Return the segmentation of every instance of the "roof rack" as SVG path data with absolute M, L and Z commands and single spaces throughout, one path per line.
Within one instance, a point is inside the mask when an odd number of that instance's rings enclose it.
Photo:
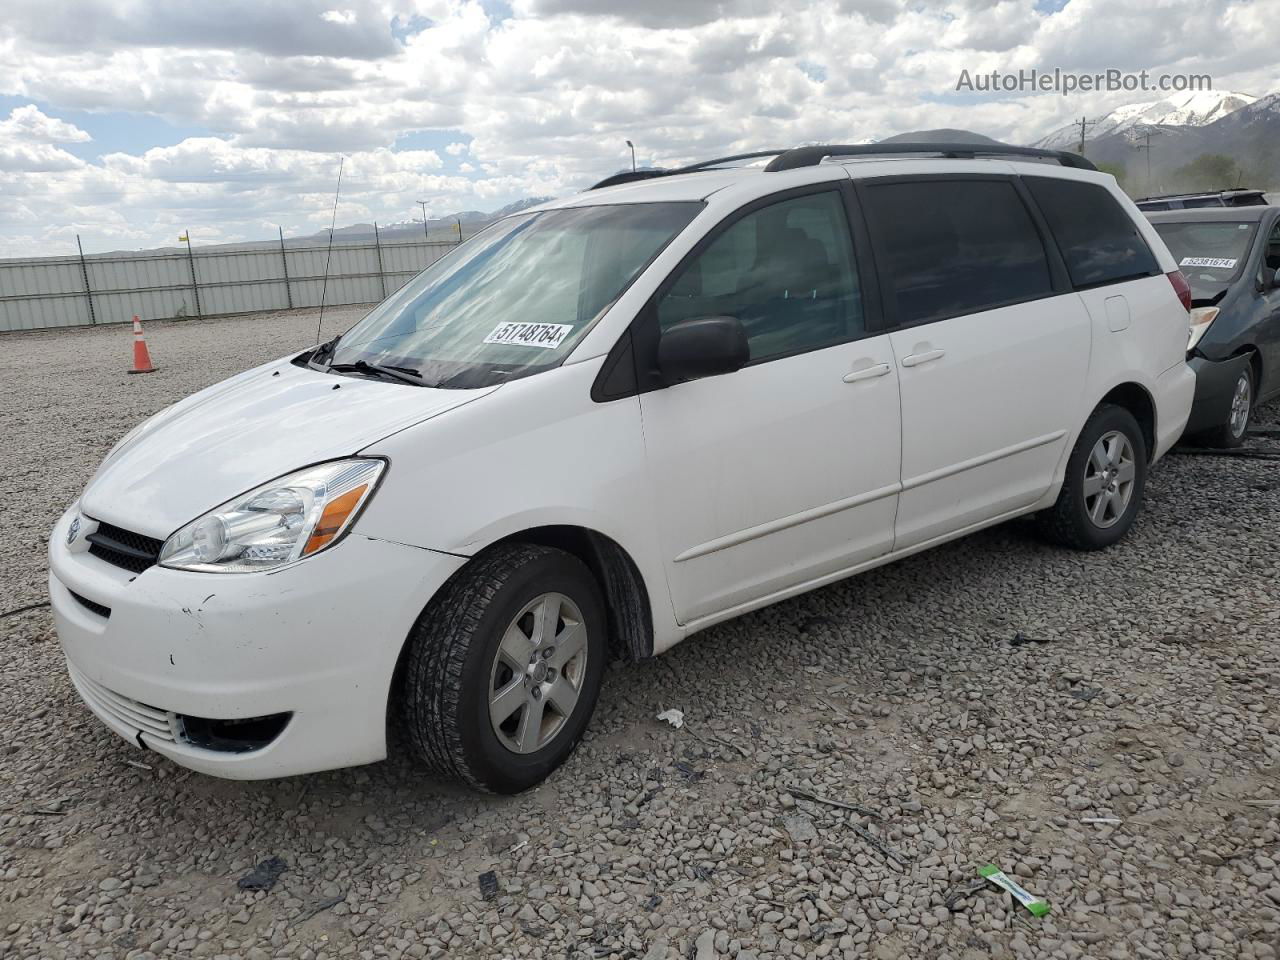
M 1089 170 L 1097 169 L 1091 161 L 1076 153 L 1002 144 L 933 143 L 903 141 L 850 145 L 818 145 L 776 150 L 765 150 L 727 156 L 672 169 L 655 168 L 617 173 L 592 185 L 591 190 L 660 177 L 708 170 L 731 162 L 768 157 L 775 158 L 763 168 L 766 173 L 818 165 L 828 157 L 927 155 L 958 159 L 995 156 L 1028 157 L 1054 161 L 1065 167 Z
M 1135 199 L 1135 203 L 1147 201 L 1177 199 L 1213 196 L 1221 196 L 1239 194 L 1265 194 L 1266 191 L 1247 187 L 1234 187 L 1211 190 L 1153 195 Z
M 789 151 L 785 149 L 756 151 L 722 157 L 704 161 L 682 167 L 669 169 L 655 168 L 621 172 L 610 176 L 591 186 L 591 190 L 658 177 L 702 171 L 727 163 L 780 155 Z
M 1065 167 L 1089 170 L 1097 170 L 1092 162 L 1077 153 L 1003 144 L 900 142 L 891 141 L 871 144 L 843 145 L 820 145 L 799 147 L 780 154 L 764 168 L 767 173 L 818 165 L 827 157 L 896 156 L 913 154 L 934 155 L 956 159 L 968 159 L 991 156 L 1026 157 L 1055 161 Z

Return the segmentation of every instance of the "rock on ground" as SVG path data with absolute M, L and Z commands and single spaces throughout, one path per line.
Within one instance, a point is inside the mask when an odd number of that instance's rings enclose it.
M 263 784 L 225 782 L 186 772 L 113 736 L 76 700 L 45 608 L 0 619 L 0 957 L 319 957 L 712 958 L 1274 958 L 1280 948 L 1280 664 L 1277 659 L 1280 479 L 1275 461 L 1172 455 L 1151 473 L 1148 506 L 1132 535 L 1112 551 L 1085 555 L 1045 546 L 1020 522 L 1005 525 L 709 630 L 654 661 L 610 669 L 595 720 L 577 754 L 545 785 L 519 798 L 481 797 L 422 776 L 407 760 Z M 202 386 L 316 340 L 313 312 L 147 326 L 158 374 L 126 377 L 131 339 L 122 327 L 0 336 L 6 536 L 0 542 L 1 613 L 44 600 L 46 534 L 113 442 L 141 418 Z M 994 887 L 971 882 L 990 861 L 1053 907 L 1037 920 Z M 235 880 L 272 855 L 290 867 L 269 891 L 240 891 Z M 866 805 L 878 819 L 794 796 L 790 790 Z M 690 725 L 679 731 L 653 719 L 664 705 L 684 709 Z M 360 311 L 327 311 L 326 335 L 350 325 Z M 478 875 L 495 871 L 499 894 L 483 901 Z M 1260 411 L 1260 427 L 1280 427 L 1274 405 Z

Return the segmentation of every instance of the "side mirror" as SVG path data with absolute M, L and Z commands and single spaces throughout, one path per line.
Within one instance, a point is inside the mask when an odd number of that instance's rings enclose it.
M 657 357 L 660 371 L 668 382 L 678 382 L 736 372 L 751 359 L 745 328 L 737 318 L 728 316 L 693 318 L 679 322 L 664 332 L 659 339 Z

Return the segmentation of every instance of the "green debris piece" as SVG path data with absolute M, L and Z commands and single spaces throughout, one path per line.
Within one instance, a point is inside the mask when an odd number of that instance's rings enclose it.
M 994 865 L 989 864 L 980 868 L 978 872 L 983 878 L 1008 892 L 1034 916 L 1039 917 L 1046 915 L 1050 912 L 1050 906 L 1046 901 L 1034 896 Z

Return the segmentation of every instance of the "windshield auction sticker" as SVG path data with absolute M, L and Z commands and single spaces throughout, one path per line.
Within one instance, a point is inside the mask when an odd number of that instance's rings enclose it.
M 571 325 L 542 323 L 504 322 L 498 326 L 482 341 L 487 344 L 505 344 L 556 349 L 572 329 Z
M 1212 268 L 1223 269 L 1234 269 L 1237 263 L 1237 259 L 1213 258 L 1204 257 L 1184 257 L 1179 266 Z

